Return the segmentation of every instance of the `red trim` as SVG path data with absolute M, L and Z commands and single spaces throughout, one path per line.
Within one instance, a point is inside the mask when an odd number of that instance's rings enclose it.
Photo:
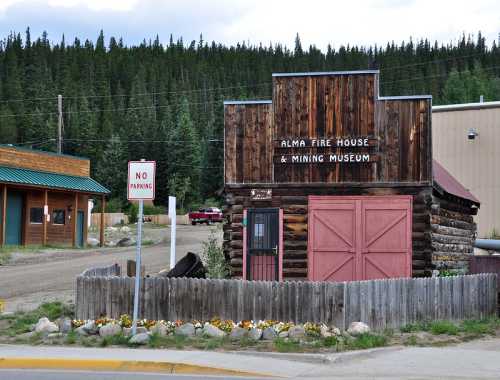
M 283 209 L 280 208 L 279 211 L 279 263 L 278 261 L 279 269 L 279 277 L 278 281 L 282 282 L 283 280 L 283 255 L 284 251 L 283 240 Z
M 154 200 L 155 198 L 155 185 L 156 179 L 155 181 L 156 173 L 156 161 L 129 161 L 128 164 L 127 188 L 127 199 L 130 200 Z M 130 164 L 133 163 L 142 163 L 140 164 L 149 163 L 153 163 L 153 197 L 151 198 L 131 198 L 129 192 L 130 188 L 129 183 L 130 185 L 129 179 L 130 181 Z
M 246 271 L 247 265 L 247 215 L 247 211 L 245 208 L 243 211 L 243 261 L 242 276 L 243 280 L 247 280 L 247 269 Z

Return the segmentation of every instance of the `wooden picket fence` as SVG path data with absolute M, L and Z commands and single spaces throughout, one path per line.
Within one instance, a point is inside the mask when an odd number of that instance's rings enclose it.
M 269 319 L 302 323 L 307 321 L 331 324 L 343 329 L 354 321 L 363 321 L 375 329 L 396 328 L 415 322 L 429 320 L 450 320 L 481 319 L 495 315 L 497 302 L 497 274 L 472 275 L 435 278 L 409 278 L 337 283 L 329 282 L 272 282 L 229 280 L 214 280 L 179 278 L 146 278 L 141 281 L 140 317 L 155 320 L 208 320 L 216 316 L 236 321 Z M 81 319 L 93 319 L 103 316 L 118 318 L 123 314 L 133 314 L 134 278 L 115 276 L 116 268 L 106 270 L 110 275 L 99 275 L 96 270 L 86 272 L 76 279 L 76 318 Z

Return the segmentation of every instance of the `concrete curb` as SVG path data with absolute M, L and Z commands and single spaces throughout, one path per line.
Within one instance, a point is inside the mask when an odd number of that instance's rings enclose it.
M 295 361 L 306 363 L 323 364 L 344 363 L 352 360 L 370 358 L 382 353 L 398 351 L 404 348 L 403 346 L 391 346 L 389 347 L 384 347 L 362 350 L 350 351 L 328 354 L 293 353 L 262 352 L 260 351 L 232 351 L 233 354 L 243 355 L 248 355 L 260 357 L 270 357 L 276 359 Z
M 47 369 L 70 370 L 107 371 L 130 372 L 141 372 L 158 373 L 181 374 L 218 375 L 255 377 L 276 377 L 269 374 L 228 369 L 206 366 L 181 363 L 152 361 L 136 361 L 114 360 L 88 359 L 39 358 L 13 358 L 0 358 L 0 369 Z

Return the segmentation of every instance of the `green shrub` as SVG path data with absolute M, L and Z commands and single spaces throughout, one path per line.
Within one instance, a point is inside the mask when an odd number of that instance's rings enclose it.
M 214 230 L 212 230 L 210 235 L 207 241 L 203 243 L 203 249 L 202 258 L 206 268 L 207 273 L 207 278 L 215 279 L 219 279 L 226 278 L 229 274 L 229 270 L 228 265 L 225 259 L 224 254 L 221 243 L 219 242 Z
M 333 347 L 337 345 L 338 343 L 338 338 L 335 336 L 329 336 L 331 337 L 326 337 L 323 341 L 323 346 L 328 347 Z
M 301 346 L 299 341 L 291 340 L 286 340 L 281 338 L 277 338 L 274 342 L 274 346 L 277 351 L 280 352 L 297 352 L 301 351 Z
M 166 214 L 167 212 L 165 207 L 164 206 L 160 206 L 144 205 L 143 210 L 144 215 L 155 215 Z
M 367 349 L 386 346 L 388 341 L 388 339 L 386 336 L 369 333 L 365 333 L 358 336 L 353 339 L 350 339 L 347 343 L 347 347 L 351 349 Z
M 435 335 L 447 334 L 450 335 L 457 335 L 459 332 L 459 327 L 454 324 L 448 321 L 435 321 L 430 324 L 430 332 Z
M 127 212 L 127 214 L 129 218 L 129 223 L 132 224 L 137 223 L 138 219 L 138 208 L 139 208 L 138 204 L 134 203 L 133 203 L 129 205 Z
M 477 335 L 494 334 L 496 329 L 497 325 L 494 320 L 466 320 L 462 322 L 460 327 L 463 332 L 468 334 Z

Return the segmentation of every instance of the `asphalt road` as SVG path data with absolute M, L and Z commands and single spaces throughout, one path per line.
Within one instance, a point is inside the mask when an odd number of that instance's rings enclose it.
M 22 310 L 35 308 L 39 303 L 55 300 L 70 301 L 74 299 L 74 285 L 76 276 L 88 268 L 118 263 L 124 268 L 128 259 L 135 259 L 135 246 L 124 248 L 111 248 L 87 250 L 69 250 L 63 253 L 59 252 L 53 254 L 41 253 L 39 259 L 31 259 L 26 263 L 22 263 L 4 266 L 0 266 L 0 299 L 6 300 L 6 311 Z M 201 225 L 193 226 L 183 226 L 177 226 L 177 238 L 176 255 L 177 259 L 181 258 L 189 251 L 200 253 L 202 249 L 202 242 L 206 240 L 210 234 L 211 227 Z M 142 248 L 142 261 L 146 268 L 146 273 L 156 273 L 169 267 L 170 247 L 169 240 L 167 239 L 162 244 Z M 169 235 L 169 229 L 165 229 L 165 236 Z

